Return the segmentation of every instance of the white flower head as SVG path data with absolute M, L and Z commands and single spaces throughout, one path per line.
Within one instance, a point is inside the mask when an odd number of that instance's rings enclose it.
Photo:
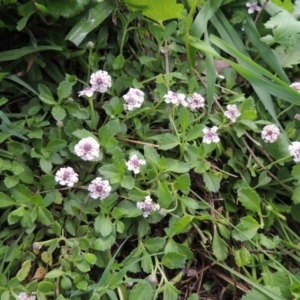
M 175 106 L 182 105 L 182 106 L 187 107 L 188 105 L 187 101 L 185 99 L 186 96 L 184 94 L 171 91 L 167 91 L 169 92 L 164 96 L 165 100 L 165 102 L 169 104 L 170 103 L 174 104 Z
M 248 8 L 248 13 L 251 14 L 255 12 L 255 11 L 259 12 L 261 9 L 261 8 L 257 3 L 256 1 L 252 2 L 247 2 L 246 5 Z
M 146 161 L 143 159 L 139 159 L 137 155 L 138 154 L 132 154 L 130 157 L 128 162 L 126 162 L 127 168 L 129 171 L 133 171 L 134 174 L 136 174 L 140 173 L 140 166 L 142 165 L 146 165 Z
M 83 96 L 92 97 L 94 92 L 96 91 L 91 87 L 88 87 L 83 90 L 78 92 L 79 97 Z
M 295 82 L 291 84 L 290 87 L 297 91 L 298 92 L 300 92 L 300 82 Z
M 91 137 L 87 137 L 89 138 L 84 138 L 82 139 L 75 145 L 74 150 L 75 154 L 85 161 L 94 161 L 98 159 L 99 155 L 99 150 L 100 146 L 97 141 L 93 138 Z
M 216 77 L 222 80 L 226 78 L 221 74 L 220 75 L 217 71 L 216 73 Z
M 105 71 L 100 70 L 96 72 L 91 74 L 90 81 L 90 83 L 93 89 L 101 93 L 105 93 L 112 85 L 111 78 L 111 76 Z
M 101 177 L 97 177 L 90 183 L 88 187 L 88 191 L 90 192 L 90 197 L 94 199 L 96 199 L 100 198 L 100 200 L 102 200 L 108 197 L 111 191 L 111 187 L 108 180 L 102 180 L 102 178 Z
M 187 107 L 188 107 L 192 110 L 196 110 L 205 106 L 204 105 L 205 100 L 201 95 L 197 93 L 193 93 L 191 97 L 190 95 L 187 99 Z
M 236 120 L 241 114 L 239 110 L 238 110 L 236 105 L 234 104 L 232 105 L 227 105 L 227 109 L 224 113 L 224 116 L 228 118 L 232 123 L 236 122 Z
M 292 143 L 289 147 L 289 149 L 288 147 L 290 153 L 293 158 L 294 162 L 300 162 L 300 142 L 296 141 L 298 142 L 292 142 Z
M 76 182 L 78 182 L 78 174 L 76 173 L 75 172 L 73 168 L 69 167 L 64 167 L 66 168 L 61 168 L 56 172 L 55 177 L 55 181 L 61 185 L 64 185 L 69 187 L 73 187 Z
M 18 296 L 18 299 L 21 300 L 34 300 L 37 298 L 34 296 L 28 296 L 25 292 L 21 292 Z
M 144 92 L 139 89 L 131 88 L 130 88 L 128 92 L 123 97 L 124 101 L 125 99 L 124 109 L 130 111 L 135 110 L 133 109 L 139 108 L 141 107 L 144 101 Z
M 203 139 L 203 143 L 210 144 L 213 142 L 214 143 L 218 143 L 220 140 L 217 134 L 216 133 L 218 129 L 216 126 L 214 126 L 211 128 L 205 127 L 203 130 L 204 135 Z
M 264 142 L 269 143 L 275 143 L 278 138 L 280 134 L 280 130 L 279 129 L 276 125 L 272 124 L 271 125 L 267 125 L 262 129 L 261 136 Z
M 42 246 L 40 243 L 36 242 L 34 242 L 32 246 L 33 250 L 39 251 L 37 250 L 39 250 L 43 247 Z
M 152 202 L 153 201 L 150 196 L 146 196 L 144 202 L 137 202 L 137 208 L 143 210 L 143 217 L 145 218 L 149 217 L 152 211 L 159 211 L 160 209 L 160 205 Z

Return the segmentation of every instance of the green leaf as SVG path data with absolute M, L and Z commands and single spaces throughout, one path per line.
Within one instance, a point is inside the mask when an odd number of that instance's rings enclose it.
M 233 238 L 238 241 L 245 241 L 250 240 L 255 236 L 257 232 L 260 227 L 260 224 L 253 218 L 249 216 L 247 216 L 240 219 L 240 222 L 233 231 L 232 234 Z
M 220 187 L 220 183 L 221 179 L 216 175 L 213 173 L 209 172 L 205 172 L 204 174 L 203 172 L 203 180 L 207 189 L 211 192 L 216 192 L 218 191 Z
M 51 164 L 50 160 L 48 160 L 43 157 L 41 157 L 40 160 L 40 166 L 43 172 L 47 173 L 47 174 L 51 173 L 52 169 L 52 162 Z
M 153 238 L 148 238 L 145 243 L 144 241 L 144 246 L 146 247 L 149 252 L 154 253 L 158 252 L 160 250 L 164 247 L 166 241 L 166 237 L 155 237 Z
M 186 141 L 191 141 L 196 139 L 202 136 L 203 136 L 203 134 L 202 130 L 204 129 L 204 125 L 198 124 L 192 126 L 191 127 L 188 132 L 186 137 L 185 138 Z
M 37 290 L 45 294 L 52 292 L 55 290 L 55 286 L 52 282 L 42 281 L 44 282 L 39 282 L 38 285 Z M 40 300 L 40 297 L 39 298 Z
M 53 140 L 51 140 L 47 145 L 45 148 L 46 151 L 51 152 L 57 152 L 61 150 L 66 146 L 67 142 L 63 140 L 57 139 Z
M 48 51 L 52 50 L 53 51 L 62 51 L 63 47 L 53 46 L 47 45 L 49 46 L 36 46 L 38 47 L 30 46 L 17 49 L 0 52 L 0 62 L 16 60 L 22 57 L 35 52 Z
M 109 235 L 109 236 L 101 238 L 96 239 L 92 244 L 92 249 L 99 251 L 104 251 L 110 249 L 110 247 L 114 244 L 115 240 L 115 237 L 111 235 Z
M 97 256 L 91 253 L 86 253 L 85 255 L 85 259 L 89 264 L 94 265 L 97 261 Z
M 183 162 L 179 162 L 173 161 L 172 162 L 171 166 L 168 162 L 168 165 L 170 165 L 167 170 L 168 171 L 174 172 L 177 173 L 187 173 L 190 169 L 190 168 L 189 164 Z
M 254 212 L 261 213 L 261 205 L 260 207 L 261 200 L 259 196 L 256 192 L 256 191 L 249 187 L 245 187 L 247 188 L 242 188 L 238 189 L 237 194 L 238 192 L 238 199 L 246 209 L 250 210 Z
M 261 291 L 260 291 L 257 289 L 253 288 L 253 289 L 247 292 L 247 294 L 242 297 L 241 300 L 253 300 L 257 299 L 262 300 L 272 300 L 275 298 L 271 298 Z M 278 288 L 263 287 L 264 289 L 269 290 L 273 293 L 277 295 L 277 296 L 280 295 L 280 289 Z M 283 300 L 284 299 L 280 297 L 280 299 L 281 299 Z
M 102 214 L 101 214 L 97 216 L 95 220 L 94 227 L 96 231 L 97 232 L 98 232 L 104 237 L 106 237 L 110 235 L 112 231 L 112 223 L 109 217 Z
M 181 127 L 181 133 L 184 134 L 185 134 L 186 131 L 190 124 L 190 113 L 188 109 L 184 107 L 181 107 L 179 111 L 178 120 Z
M 146 273 L 150 273 L 153 268 L 153 264 L 150 256 L 146 251 L 143 251 L 142 255 L 141 264 L 142 270 Z
M 87 35 L 101 24 L 113 11 L 116 7 L 116 1 L 106 0 L 101 2 L 92 8 L 87 11 L 83 17 L 79 19 L 79 20 L 76 24 L 67 35 L 64 39 L 69 40 L 77 46 L 82 42 Z
M 176 252 L 167 252 L 162 258 L 161 263 L 166 267 L 170 269 L 179 268 L 181 268 L 184 264 L 186 260 L 186 256 Z
M 4 180 L 4 183 L 7 188 L 11 188 L 15 186 L 19 183 L 19 177 L 17 176 L 14 175 L 10 176 L 6 176 Z
M 242 248 L 237 250 L 233 250 L 233 253 L 235 261 L 238 267 L 246 266 L 250 264 L 251 262 L 251 254 L 247 248 L 243 247 Z
M 286 11 L 281 11 L 273 16 L 264 24 L 267 29 L 272 29 L 273 37 L 267 36 L 267 40 L 265 37 L 261 39 L 269 44 L 273 44 L 277 43 L 288 46 L 294 45 L 296 42 L 298 37 L 298 33 L 300 30 L 300 22 L 293 18 L 291 14 Z
M 174 188 L 177 190 L 188 190 L 190 188 L 191 184 L 191 182 L 189 174 L 183 174 L 176 179 L 174 183 Z
M 51 279 L 60 277 L 65 274 L 65 272 L 58 269 L 56 269 L 49 271 L 45 276 L 45 278 L 51 278 Z
M 17 278 L 20 282 L 24 280 L 25 280 L 29 273 L 31 266 L 31 262 L 30 260 L 26 260 L 23 264 L 22 262 L 22 266 L 21 268 L 18 272 L 16 276 Z
M 121 54 L 116 57 L 115 58 L 113 61 L 112 66 L 114 70 L 117 70 L 122 68 L 125 62 L 124 56 Z
M 157 0 L 141 0 L 137 2 L 134 0 L 123 0 L 130 6 L 132 10 L 142 10 L 143 15 L 150 18 L 159 23 L 161 23 L 167 20 L 176 18 L 176 19 L 184 17 L 182 14 L 184 7 L 182 4 L 177 4 L 175 0 L 163 0 L 165 1 Z
M 186 215 L 176 220 L 175 224 L 174 222 L 174 227 L 173 227 L 176 234 L 183 233 L 190 229 L 190 226 L 194 218 L 194 217 L 190 215 Z
M 51 92 L 47 86 L 40 84 L 38 86 L 39 94 L 40 92 L 39 96 L 40 100 L 47 104 L 54 105 L 56 105 L 56 101 L 55 101 Z
M 87 109 L 80 107 L 81 106 L 77 103 L 69 103 L 63 107 L 66 109 L 68 113 L 74 117 L 81 120 L 84 120 L 89 118 L 89 111 L 88 113 Z
M 162 208 L 168 208 L 170 205 L 174 200 L 174 198 L 171 193 L 166 182 L 164 181 L 158 181 L 158 187 L 157 192 L 158 202 Z
M 47 226 L 51 226 L 52 225 L 54 221 L 53 216 L 49 210 L 44 207 L 39 206 L 38 209 L 38 220 L 43 224 Z
M 60 83 L 57 89 L 57 94 L 60 100 L 68 98 L 71 95 L 72 91 L 72 87 L 73 85 L 68 81 L 64 81 Z
M 169 133 L 165 133 L 165 134 L 156 135 L 152 137 L 152 139 L 158 142 L 160 149 L 164 150 L 168 150 L 173 148 L 180 144 L 180 142 L 177 137 L 177 136 L 174 135 Z
M 227 257 L 228 251 L 228 247 L 226 242 L 220 237 L 216 228 L 216 226 L 214 226 L 214 232 L 213 241 L 212 245 L 213 253 L 217 259 L 217 260 L 222 261 L 226 259 Z
M 147 281 L 144 281 L 137 283 L 132 289 L 129 294 L 129 300 L 152 300 L 153 298 L 154 293 L 154 289 L 152 285 L 148 282 Z
M 11 198 L 2 192 L 0 192 L 0 208 L 3 208 L 13 206 L 17 203 Z
M 11 225 L 12 225 L 18 222 L 20 218 L 24 215 L 25 210 L 23 206 L 19 207 L 19 208 L 15 210 L 10 212 L 7 218 L 8 224 Z
M 255 188 L 267 185 L 273 180 L 268 176 L 266 171 L 262 171 L 264 172 L 261 172 L 259 176 L 258 183 Z
M 54 106 L 52 109 L 51 113 L 53 117 L 56 121 L 61 121 L 66 117 L 66 113 L 65 109 L 59 106 Z
M 300 203 L 300 186 L 297 186 L 297 187 L 293 189 L 292 194 L 292 198 L 293 202 L 295 205 Z
M 180 295 L 180 291 L 175 288 L 172 284 L 168 283 L 166 283 L 165 286 L 163 293 L 163 299 L 168 300 L 177 300 L 178 298 L 179 293 Z
M 27 204 L 32 202 L 32 196 L 30 191 L 29 188 L 24 185 L 20 184 L 11 189 L 11 195 L 14 200 L 16 200 L 17 203 Z

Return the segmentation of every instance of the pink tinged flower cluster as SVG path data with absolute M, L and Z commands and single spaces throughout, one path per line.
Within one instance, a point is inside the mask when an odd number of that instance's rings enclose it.
M 55 181 L 61 185 L 71 187 L 75 186 L 73 185 L 78 182 L 78 175 L 74 170 L 73 168 L 69 167 L 64 167 L 66 168 L 61 168 L 56 172 L 55 177 Z
M 93 88 L 89 87 L 88 87 L 83 90 L 78 92 L 79 97 L 83 96 L 92 97 L 95 91 Z
M 300 82 L 295 82 L 291 84 L 290 87 L 297 91 L 298 92 L 300 92 Z
M 214 143 L 218 143 L 220 140 L 216 132 L 217 132 L 218 128 L 215 126 L 214 126 L 211 128 L 205 127 L 203 130 L 204 135 L 203 139 L 203 143 L 209 144 Z
M 261 136 L 264 142 L 268 143 L 272 143 L 276 142 L 280 134 L 280 130 L 279 129 L 276 125 L 272 124 L 271 125 L 267 125 L 262 129 Z
M 188 105 L 187 101 L 185 99 L 186 96 L 184 94 L 171 91 L 167 91 L 169 92 L 164 96 L 165 102 L 169 104 L 170 103 L 175 105 L 176 106 L 183 105 L 181 106 L 187 107 Z
M 257 3 L 256 1 L 252 2 L 247 2 L 246 5 L 248 8 L 248 13 L 251 14 L 255 12 L 255 11 L 259 12 L 261 9 L 261 8 Z
M 34 296 L 28 296 L 25 292 L 21 292 L 18 296 L 18 300 L 34 300 L 37 298 Z
M 90 183 L 88 187 L 88 191 L 90 192 L 90 197 L 94 199 L 96 199 L 100 198 L 100 200 L 102 200 L 108 197 L 111 191 L 111 187 L 108 180 L 104 180 L 100 177 L 97 177 Z
M 144 202 L 137 202 L 137 208 L 143 210 L 143 216 L 144 218 L 148 218 L 150 215 L 152 211 L 156 211 L 160 210 L 160 205 L 152 202 L 153 201 L 150 196 L 146 196 Z
M 188 107 L 192 110 L 196 110 L 205 106 L 204 105 L 205 100 L 201 95 L 197 93 L 193 93 L 192 95 L 187 98 L 187 107 Z
M 96 72 L 91 74 L 90 81 L 91 86 L 93 90 L 101 93 L 105 93 L 112 85 L 111 78 L 111 76 L 105 71 L 100 70 Z
M 292 142 L 292 144 L 290 145 L 288 149 L 289 149 L 290 154 L 293 158 L 294 162 L 300 162 L 300 142 L 296 141 L 298 142 Z
M 95 91 L 96 92 L 105 93 L 112 85 L 111 76 L 105 71 L 99 70 L 99 71 L 92 73 L 90 78 L 90 82 L 91 86 L 86 88 L 83 90 L 78 92 L 79 97 L 83 96 L 92 97 Z
M 133 109 L 139 108 L 141 107 L 144 101 L 144 92 L 139 89 L 131 88 L 130 88 L 127 94 L 124 95 L 123 98 L 125 100 L 124 109 L 130 111 L 135 110 Z
M 234 104 L 232 105 L 227 105 L 227 109 L 224 113 L 224 116 L 228 118 L 232 123 L 236 122 L 237 119 L 241 114 L 237 108 L 238 107 Z
M 93 161 L 97 160 L 99 156 L 99 152 L 100 146 L 97 141 L 93 138 L 91 137 L 87 137 L 89 138 L 84 138 L 82 139 L 75 145 L 74 150 L 75 154 L 85 161 Z
M 139 159 L 137 155 L 136 154 L 132 154 L 134 155 L 131 155 L 128 162 L 126 162 L 127 168 L 129 171 L 133 171 L 134 174 L 136 174 L 140 173 L 140 166 L 142 165 L 146 165 L 146 161 L 143 159 Z

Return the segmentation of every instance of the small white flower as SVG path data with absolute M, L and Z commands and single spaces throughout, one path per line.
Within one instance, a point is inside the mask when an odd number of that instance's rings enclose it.
M 100 177 L 95 178 L 88 187 L 88 191 L 90 192 L 90 197 L 94 199 L 96 199 L 100 198 L 100 200 L 102 200 L 108 197 L 111 191 L 111 187 L 108 180 L 102 180 L 102 178 Z
M 133 171 L 135 175 L 136 174 L 140 173 L 140 166 L 142 165 L 146 165 L 146 161 L 143 159 L 139 159 L 137 155 L 136 154 L 132 154 L 134 155 L 131 155 L 128 162 L 126 162 L 127 168 L 129 171 Z
M 145 218 L 149 217 L 152 211 L 159 211 L 160 209 L 160 205 L 158 204 L 152 203 L 152 200 L 150 196 L 146 196 L 144 202 L 137 202 L 137 208 L 143 210 L 143 217 Z
M 278 138 L 280 134 L 280 132 L 279 128 L 275 125 L 271 124 L 272 125 L 267 125 L 262 129 L 261 136 L 264 141 L 264 142 L 269 143 L 274 143 Z
M 91 41 L 90 40 L 87 44 L 87 47 L 91 49 L 93 49 L 95 47 L 95 43 Z
M 83 90 L 78 92 L 79 97 L 83 96 L 92 97 L 94 92 L 96 91 L 91 87 L 88 87 Z
M 205 100 L 201 95 L 197 93 L 193 93 L 192 96 L 188 97 L 187 100 L 187 105 L 191 110 L 195 110 L 204 107 L 204 104 Z
M 111 80 L 111 76 L 105 71 L 100 70 L 96 72 L 91 74 L 90 80 L 90 84 L 91 84 L 93 89 L 101 93 L 105 93 L 112 85 Z
M 213 142 L 214 143 L 218 143 L 220 140 L 217 134 L 216 133 L 218 129 L 216 126 L 214 126 L 211 128 L 205 127 L 203 130 L 204 135 L 203 139 L 203 143 L 210 144 Z
M 175 105 L 176 106 L 181 105 L 185 107 L 189 106 L 188 105 L 187 101 L 185 99 L 186 96 L 184 94 L 171 91 L 167 91 L 169 92 L 164 96 L 166 104 L 167 103 L 171 103 Z
M 28 296 L 25 292 L 21 292 L 18 296 L 18 299 L 21 300 L 34 300 L 37 298 L 34 296 Z
M 248 8 L 248 13 L 251 14 L 255 12 L 256 10 L 258 13 L 261 9 L 261 7 L 257 4 L 256 0 L 255 2 L 247 2 L 246 5 Z
M 290 153 L 293 158 L 294 162 L 300 162 L 300 142 L 296 141 L 298 142 L 292 142 L 292 143 L 289 147 L 289 149 L 288 147 Z
M 300 92 L 300 82 L 295 82 L 291 84 L 290 87 L 299 92 Z
M 139 89 L 131 88 L 130 88 L 127 94 L 124 95 L 123 98 L 125 100 L 124 109 L 130 111 L 131 111 L 137 108 L 141 107 L 144 101 L 144 92 Z
M 153 284 L 157 284 L 158 282 L 157 278 L 155 274 L 151 274 L 150 276 L 149 274 L 148 281 L 148 282 Z
M 98 159 L 99 155 L 99 150 L 100 146 L 96 140 L 91 137 L 87 137 L 89 138 L 84 138 L 82 139 L 75 145 L 74 150 L 75 154 L 85 161 L 94 161 Z
M 64 125 L 63 121 L 57 121 L 56 123 L 57 127 L 62 128 Z
M 69 167 L 64 167 L 66 168 L 61 168 L 56 172 L 55 177 L 55 181 L 61 185 L 64 185 L 69 187 L 73 187 L 76 182 L 78 182 L 78 174 L 74 172 L 73 168 Z
M 216 72 L 216 77 L 222 80 L 226 78 L 222 75 Z
M 40 243 L 36 242 L 34 242 L 32 246 L 33 249 L 38 251 L 39 250 L 43 247 L 42 246 Z
M 227 105 L 227 109 L 224 113 L 225 117 L 226 117 L 231 120 L 232 123 L 236 122 L 236 120 L 241 114 L 237 108 L 238 107 L 234 104 L 232 105 Z

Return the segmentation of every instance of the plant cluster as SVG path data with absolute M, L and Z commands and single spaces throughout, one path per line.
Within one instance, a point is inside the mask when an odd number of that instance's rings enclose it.
M 299 253 L 300 173 L 299 107 L 300 93 L 298 70 L 299 1 L 284 1 L 176 0 L 113 0 L 43 0 L 29 1 L 1 0 L 0 5 L 0 106 L 0 177 L 0 300 L 92 299 L 133 300 L 209 299 L 216 295 L 219 299 L 266 300 L 300 299 Z

